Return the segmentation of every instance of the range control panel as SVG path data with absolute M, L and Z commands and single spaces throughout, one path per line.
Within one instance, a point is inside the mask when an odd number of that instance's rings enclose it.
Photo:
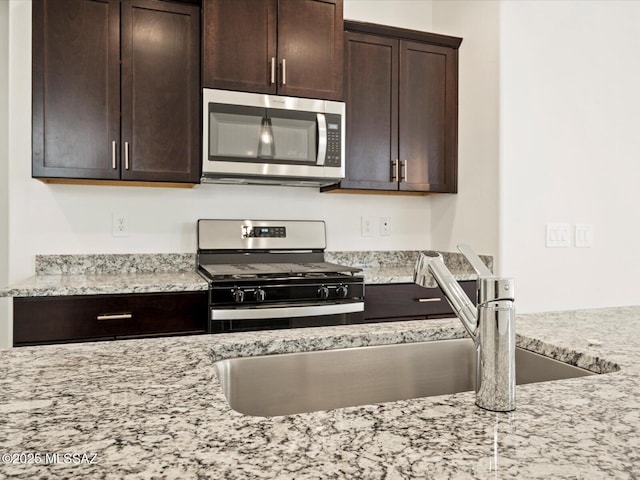
M 247 251 L 260 250 L 324 250 L 326 246 L 326 230 L 324 221 L 296 220 L 264 220 L 242 219 L 231 220 L 207 219 L 200 219 L 197 224 L 198 244 L 198 251 L 211 250 Z
M 286 238 L 286 227 L 282 226 L 252 226 L 244 225 L 241 227 L 242 233 L 242 239 L 251 238 Z

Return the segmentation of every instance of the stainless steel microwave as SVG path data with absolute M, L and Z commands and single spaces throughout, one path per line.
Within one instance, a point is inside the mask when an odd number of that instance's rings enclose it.
M 345 104 L 341 102 L 210 89 L 203 89 L 203 182 L 294 185 L 299 186 L 321 186 L 333 184 L 345 177 Z

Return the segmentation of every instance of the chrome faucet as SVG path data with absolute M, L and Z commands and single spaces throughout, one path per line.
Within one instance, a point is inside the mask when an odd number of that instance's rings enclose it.
M 452 308 L 473 340 L 476 348 L 476 405 L 491 411 L 507 412 L 515 409 L 515 317 L 513 280 L 494 276 L 472 249 L 466 245 L 458 245 L 458 249 L 467 259 L 478 275 L 477 284 L 477 307 L 471 301 L 445 265 L 441 254 L 433 251 L 421 252 L 414 269 L 414 282 L 425 287 L 440 287 Z

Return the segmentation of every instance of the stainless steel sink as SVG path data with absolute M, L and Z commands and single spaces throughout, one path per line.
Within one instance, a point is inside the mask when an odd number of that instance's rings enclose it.
M 475 359 L 473 342 L 468 338 L 438 341 L 343 349 L 228 359 L 214 363 L 215 370 L 230 407 L 243 414 L 259 416 L 273 416 L 384 402 L 474 390 Z M 516 348 L 516 384 L 522 384 L 593 375 L 592 372 L 560 362 L 538 354 Z

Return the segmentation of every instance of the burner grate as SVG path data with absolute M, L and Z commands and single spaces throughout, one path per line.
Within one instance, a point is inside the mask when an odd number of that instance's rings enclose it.
M 239 277 L 243 278 L 252 277 L 286 276 L 307 277 L 321 277 L 331 274 L 341 274 L 348 273 L 352 274 L 360 270 L 352 268 L 325 262 L 315 263 L 257 263 L 235 264 L 206 264 L 201 267 L 214 278 L 223 277 Z

